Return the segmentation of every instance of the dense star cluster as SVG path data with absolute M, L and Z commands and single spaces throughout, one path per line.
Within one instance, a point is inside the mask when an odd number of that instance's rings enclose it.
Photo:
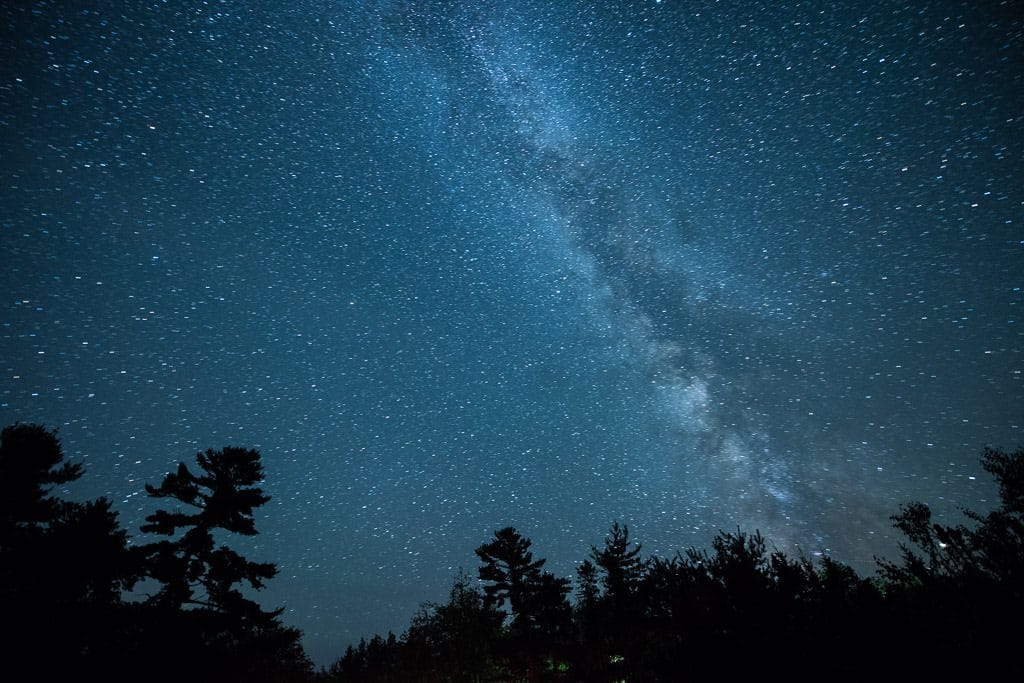
M 69 459 L 86 467 L 72 496 L 109 496 L 132 532 L 152 510 L 142 487 L 199 450 L 233 445 L 262 451 L 268 495 L 249 554 L 274 561 L 282 570 L 263 595 L 304 633 L 309 655 L 324 664 L 359 636 L 403 627 L 421 599 L 445 596 L 460 562 L 473 569 L 473 548 L 507 525 L 524 530 L 555 574 L 569 577 L 613 519 L 624 520 L 648 553 L 704 544 L 720 529 L 758 529 L 782 549 L 829 555 L 869 572 L 875 556 L 896 554 L 889 516 L 907 499 L 983 510 L 996 499 L 976 460 L 982 445 L 1020 445 L 1024 229 L 1024 23 L 1019 2 L 636 2 L 194 1 L 180 2 L 19 2 L 0 8 L 0 423 L 36 422 L 57 428 Z

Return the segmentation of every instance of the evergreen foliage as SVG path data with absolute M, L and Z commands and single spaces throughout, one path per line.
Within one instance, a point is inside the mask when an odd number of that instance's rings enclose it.
M 569 625 L 540 615 L 560 614 L 569 586 L 541 569 L 545 560 L 534 560 L 530 541 L 508 526 L 476 550 L 482 593 L 462 576 L 455 584 L 493 610 L 509 604 L 512 621 L 502 626 L 499 611 L 490 628 L 475 628 L 472 651 L 482 653 L 475 668 L 455 654 L 429 659 L 424 653 L 446 649 L 424 647 L 423 629 L 442 613 L 433 606 L 425 609 L 402 638 L 379 643 L 389 664 L 387 676 L 375 676 L 367 665 L 370 648 L 351 649 L 343 660 L 360 662 L 361 678 L 336 665 L 327 676 L 333 681 L 434 680 L 485 681 L 670 681 L 763 675 L 795 667 L 844 679 L 875 677 L 881 672 L 904 676 L 1021 676 L 1024 666 L 1014 653 L 1022 607 L 1024 552 L 1024 450 L 1011 454 L 986 448 L 981 463 L 999 482 L 1001 506 L 986 515 L 964 512 L 971 526 L 935 524 L 926 505 L 909 503 L 892 519 L 908 540 L 899 562 L 879 561 L 879 575 L 867 579 L 834 558 L 792 557 L 773 549 L 759 532 L 719 532 L 708 549 L 688 548 L 668 558 L 642 558 L 625 525 L 614 521 L 602 547 L 595 547 L 576 569 L 576 598 Z M 562 624 L 542 631 L 546 647 L 540 650 L 523 625 Z
M 1 652 L 10 669 L 32 671 L 45 662 L 51 676 L 64 676 L 74 672 L 99 672 L 108 668 L 117 655 L 117 633 L 95 626 L 120 617 L 120 595 L 134 585 L 142 570 L 127 544 L 127 534 L 121 529 L 108 500 L 102 498 L 84 503 L 69 502 L 52 495 L 55 487 L 75 482 L 82 474 L 82 465 L 66 463 L 58 436 L 39 425 L 19 424 L 6 427 L 0 435 L 0 607 L 8 625 Z
M 75 482 L 83 473 L 82 465 L 66 463 L 57 435 L 36 424 L 5 427 L 0 438 L 0 605 L 10 628 L 3 639 L 3 661 L 14 672 L 36 671 L 38 680 L 76 679 L 174 681 L 302 681 L 312 677 L 311 665 L 300 647 L 300 632 L 279 623 L 280 611 L 265 611 L 239 589 L 244 584 L 257 590 L 278 571 L 273 564 L 251 562 L 224 544 L 215 548 L 214 531 L 255 535 L 254 509 L 269 500 L 255 485 L 263 478 L 259 452 L 231 447 L 198 454 L 199 475 L 182 463 L 158 487 L 146 486 L 151 497 L 171 499 L 193 508 L 191 512 L 160 510 L 149 516 L 143 531 L 168 537 L 161 541 L 131 547 L 106 498 L 79 503 L 53 496 L 55 487 Z M 129 594 L 139 581 L 157 584 L 157 592 L 141 603 Z
M 258 451 L 233 447 L 199 453 L 194 468 L 182 462 L 156 486 L 145 486 L 151 497 L 172 504 L 151 514 L 142 529 L 160 539 L 132 546 L 106 499 L 74 503 L 54 494 L 83 475 L 82 465 L 66 462 L 57 435 L 40 426 L 18 424 L 0 433 L 0 606 L 10 627 L 1 641 L 7 670 L 45 680 L 280 681 L 658 681 L 763 675 L 786 662 L 833 677 L 920 676 L 1021 677 L 1024 665 L 1015 655 L 1024 598 L 1024 451 L 984 450 L 981 463 L 999 484 L 1000 506 L 984 514 L 966 510 L 964 523 L 948 526 L 934 521 L 929 507 L 916 501 L 902 506 L 892 520 L 906 540 L 896 561 L 879 560 L 879 574 L 868 579 L 833 558 L 792 557 L 773 549 L 759 532 L 719 532 L 708 549 L 687 548 L 669 557 L 642 557 L 625 524 L 614 521 L 604 542 L 577 565 L 575 603 L 569 603 L 570 581 L 544 570 L 545 559 L 534 557 L 531 540 L 507 526 L 477 548 L 477 580 L 459 572 L 444 603 L 425 603 L 402 635 L 377 636 L 350 647 L 329 669 L 314 674 L 299 642 L 301 633 L 280 623 L 281 610 L 264 610 L 250 595 L 278 573 L 275 564 L 250 561 L 220 539 L 256 534 L 255 511 L 269 500 L 260 487 L 264 475 Z M 146 600 L 131 597 L 136 585 L 145 586 Z

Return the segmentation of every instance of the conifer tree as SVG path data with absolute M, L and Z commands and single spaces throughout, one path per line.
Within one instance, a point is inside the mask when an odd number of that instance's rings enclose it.
M 147 517 L 141 531 L 172 537 L 146 546 L 148 574 L 161 585 L 148 604 L 163 615 L 163 637 L 174 640 L 175 623 L 183 623 L 187 632 L 200 634 L 198 640 L 178 644 L 179 648 L 199 650 L 193 656 L 205 658 L 206 677 L 222 670 L 232 676 L 242 675 L 274 678 L 289 673 L 303 673 L 309 665 L 299 643 L 300 632 L 282 625 L 278 618 L 283 610 L 266 611 L 242 593 L 243 584 L 258 591 L 278 572 L 275 564 L 250 561 L 226 545 L 217 546 L 213 534 L 218 531 L 250 536 L 257 534 L 253 510 L 270 500 L 257 485 L 264 478 L 259 451 L 228 446 L 221 450 L 208 450 L 196 456 L 199 471 L 195 473 L 183 462 L 175 472 L 167 474 L 159 487 L 147 485 L 145 490 L 154 498 L 169 498 L 192 509 L 159 510 Z

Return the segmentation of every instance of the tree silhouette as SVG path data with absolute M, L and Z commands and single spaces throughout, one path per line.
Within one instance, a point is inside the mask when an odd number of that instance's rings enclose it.
M 273 564 L 251 562 L 226 546 L 215 547 L 213 532 L 217 529 L 249 536 L 257 534 L 252 510 L 270 500 L 256 485 L 263 477 L 259 451 L 232 447 L 219 451 L 209 450 L 196 456 L 202 474 L 194 475 L 185 463 L 180 463 L 176 472 L 167 474 L 159 487 L 146 485 L 147 494 L 155 498 L 171 498 L 197 509 L 193 513 L 159 510 L 146 518 L 147 523 L 140 528 L 144 532 L 172 536 L 184 529 L 184 533 L 176 540 L 158 542 L 150 546 L 150 573 L 163 585 L 153 601 L 178 608 L 189 604 L 228 611 L 256 605 L 244 597 L 235 585 L 246 582 L 256 590 L 264 588 L 264 581 L 274 577 L 277 571 Z
M 139 565 L 127 546 L 127 534 L 120 527 L 108 501 L 102 498 L 82 503 L 66 501 L 51 495 L 53 487 L 72 482 L 82 476 L 82 465 L 65 463 L 63 451 L 56 434 L 37 424 L 20 424 L 6 427 L 0 435 L 0 607 L 10 628 L 3 642 L 5 662 L 14 667 L 19 662 L 51 662 L 50 675 L 60 676 L 72 671 L 93 673 L 107 669 L 119 652 L 117 625 L 122 616 L 120 594 L 133 586 L 139 574 Z
M 577 568 L 577 604 L 580 609 L 588 609 L 593 607 L 596 603 L 600 594 L 598 585 L 597 568 L 589 559 L 585 559 Z
M 437 675 L 436 680 L 469 682 L 494 679 L 500 675 L 499 652 L 504 614 L 496 609 L 478 588 L 470 583 L 470 578 L 461 572 L 456 576 L 446 604 L 425 604 L 414 618 L 404 638 L 408 669 L 423 674 L 429 670 Z
M 973 529 L 963 525 L 947 526 L 933 522 L 930 508 L 923 503 L 915 502 L 902 506 L 900 512 L 892 517 L 894 524 L 918 550 L 901 544 L 902 565 L 884 561 L 880 562 L 884 575 L 898 583 L 918 582 L 923 583 L 939 578 L 976 581 L 983 580 L 1002 582 L 1009 586 L 1024 587 L 1024 449 L 1009 454 L 997 449 L 985 448 L 981 458 L 982 467 L 995 477 L 999 490 L 1001 506 L 985 515 L 966 509 L 964 515 L 976 525 Z
M 0 436 L 0 549 L 5 548 L 18 536 L 46 527 L 57 515 L 62 505 L 61 501 L 49 495 L 55 485 L 67 483 L 78 479 L 82 473 L 82 465 L 63 462 L 64 456 L 57 435 L 36 424 L 19 424 L 5 427 Z
M 357 646 L 348 646 L 343 656 L 331 665 L 319 679 L 336 683 L 372 683 L 399 682 L 405 680 L 407 672 L 404 668 L 404 657 L 406 648 L 389 632 L 387 639 L 375 634 L 368 642 L 362 638 Z M 425 682 L 438 679 L 432 676 L 429 668 L 417 669 L 418 675 L 417 680 Z
M 893 518 L 914 549 L 904 548 L 903 563 L 884 563 L 879 577 L 863 578 L 851 567 L 826 556 L 817 561 L 769 550 L 769 542 L 758 532 L 718 532 L 707 551 L 692 547 L 669 558 L 640 559 L 640 545 L 631 542 L 625 525 L 613 523 L 602 548 L 591 547 L 591 556 L 577 568 L 577 602 L 568 628 L 567 581 L 542 570 L 544 560 L 534 560 L 529 540 L 510 527 L 495 532 L 494 538 L 477 549 L 483 593 L 459 577 L 446 606 L 426 605 L 401 641 L 378 638 L 350 649 L 333 672 L 337 681 L 452 680 L 675 681 L 764 675 L 774 661 L 797 661 L 812 670 L 826 670 L 842 679 L 875 677 L 880 660 L 891 674 L 910 676 L 995 678 L 1001 674 L 1024 674 L 1024 663 L 1017 657 L 1020 617 L 1024 610 L 1021 564 L 1024 560 L 1024 452 L 986 451 L 982 463 L 998 480 L 1002 505 L 988 514 L 966 513 L 974 526 L 947 527 L 933 522 L 928 507 L 911 503 Z M 507 606 L 512 619 L 502 628 L 506 616 L 498 609 Z
M 1024 597 L 1024 449 L 1008 454 L 999 450 L 988 448 L 983 452 L 982 461 L 983 468 L 995 477 L 999 488 L 1000 507 L 984 516 L 969 511 L 968 516 L 980 524 L 972 535 L 972 540 L 977 549 L 976 556 L 980 570 L 993 579 L 1016 589 L 1015 598 Z
M 568 602 L 569 581 L 540 570 L 545 563 L 544 559 L 534 560 L 530 549 L 531 542 L 511 526 L 495 532 L 493 540 L 478 547 L 474 552 L 484 564 L 479 569 L 479 578 L 486 583 L 484 591 L 492 605 L 501 608 L 507 600 L 512 618 L 509 628 L 509 659 L 513 670 L 532 676 L 546 668 L 557 668 L 563 656 L 562 650 L 571 636 L 571 607 Z
M 243 679 L 253 681 L 305 680 L 311 669 L 298 642 L 299 631 L 282 626 L 277 617 L 281 611 L 267 612 L 242 594 L 239 583 L 255 590 L 276 573 L 275 565 L 250 562 L 225 546 L 214 548 L 214 533 L 256 534 L 252 510 L 268 500 L 255 485 L 263 478 L 258 452 L 232 448 L 199 454 L 197 476 L 183 464 L 158 487 L 146 487 L 154 498 L 169 498 L 193 508 L 191 512 L 161 510 L 148 517 L 145 530 L 175 538 L 132 548 L 106 498 L 74 503 L 52 494 L 55 487 L 72 483 L 82 475 L 82 465 L 66 463 L 57 435 L 38 425 L 17 424 L 0 432 L 0 607 L 8 627 L 0 642 L 0 661 L 17 674 L 48 680 L 80 678 L 109 680 L 194 681 Z M 148 601 L 123 599 L 140 579 L 156 583 L 158 590 Z
M 980 458 L 983 468 L 995 477 L 999 490 L 1000 506 L 986 514 L 963 510 L 973 525 L 948 526 L 933 522 L 930 507 L 917 501 L 906 505 L 892 519 L 911 545 L 901 545 L 901 562 L 878 560 L 887 596 L 889 643 L 901 649 L 930 648 L 944 653 L 943 668 L 929 662 L 936 669 L 948 674 L 951 666 L 966 666 L 973 661 L 973 672 L 1024 674 L 1024 663 L 1008 654 L 1015 651 L 1021 615 L 1024 611 L 1024 449 L 1011 454 L 987 447 Z
M 250 536 L 257 534 L 253 510 L 270 500 L 257 485 L 264 478 L 259 451 L 228 446 L 218 452 L 211 449 L 196 455 L 199 472 L 194 474 L 184 462 L 174 472 L 167 474 L 159 487 L 146 486 L 146 490 L 153 498 L 170 498 L 194 510 L 159 510 L 147 517 L 141 531 L 178 538 L 153 543 L 145 547 L 148 575 L 160 583 L 159 591 L 148 601 L 166 625 L 176 629 L 184 622 L 186 632 L 199 637 L 185 643 L 165 631 L 162 638 L 180 648 L 195 649 L 205 658 L 204 673 L 212 678 L 220 671 L 264 678 L 303 673 L 309 665 L 298 643 L 300 632 L 283 626 L 277 619 L 283 610 L 265 611 L 241 592 L 244 584 L 257 591 L 278 572 L 275 564 L 250 561 L 225 545 L 215 547 L 214 533 L 218 531 Z
M 986 514 L 964 511 L 968 523 L 950 526 L 934 522 L 928 505 L 909 502 L 892 520 L 907 539 L 898 562 L 879 561 L 880 574 L 868 580 L 829 556 L 815 561 L 770 550 L 761 533 L 719 532 L 708 550 L 689 549 L 670 558 L 643 559 L 626 526 L 614 521 L 603 545 L 578 567 L 576 610 L 568 604 L 569 581 L 543 570 L 544 559 L 534 559 L 530 540 L 508 526 L 476 549 L 482 590 L 460 573 L 445 604 L 425 604 L 402 638 L 377 636 L 352 648 L 321 678 L 334 681 L 665 680 L 708 679 L 727 669 L 731 676 L 759 675 L 772 657 L 794 658 L 843 678 L 872 676 L 879 657 L 893 675 L 997 677 L 1024 675 L 1024 664 L 1016 655 L 1024 603 L 1024 453 L 985 449 L 981 463 L 999 485 L 1000 505 Z M 2 660 L 10 670 L 41 679 L 308 681 L 311 668 L 298 643 L 299 632 L 280 624 L 281 610 L 265 611 L 249 595 L 277 573 L 275 564 L 250 561 L 217 539 L 256 535 L 255 510 L 270 500 L 259 487 L 264 473 L 258 451 L 232 447 L 198 453 L 194 470 L 182 463 L 148 494 L 176 505 L 148 515 L 143 530 L 164 538 L 132 549 L 106 499 L 71 503 L 53 492 L 82 476 L 82 466 L 66 463 L 57 435 L 37 425 L 14 425 L 0 432 L 0 605 L 9 628 L 0 642 Z M 122 597 L 141 577 L 149 599 L 127 601 Z
M 637 544 L 630 548 L 628 526 L 622 525 L 616 519 L 611 527 L 602 549 L 592 547 L 591 559 L 603 572 L 602 580 L 605 590 L 605 596 L 613 601 L 625 601 L 631 596 L 643 572 L 644 565 L 639 556 L 641 545 Z
M 479 578 L 486 583 L 484 591 L 488 599 L 495 607 L 500 608 L 507 602 L 514 621 L 524 614 L 529 587 L 538 579 L 540 569 L 545 563 L 544 559 L 534 561 L 530 549 L 531 542 L 511 526 L 494 532 L 493 540 L 476 548 L 475 553 L 484 564 L 479 568 Z
M 645 564 L 639 557 L 641 546 L 630 542 L 628 527 L 615 520 L 612 524 L 601 549 L 591 546 L 590 560 L 601 573 L 601 583 L 604 589 L 593 610 L 585 616 L 589 619 L 581 624 L 585 636 L 591 639 L 589 650 L 603 653 L 603 659 L 592 659 L 585 664 L 587 670 L 598 671 L 609 667 L 601 676 L 624 677 L 629 679 L 631 670 L 634 674 L 639 645 L 638 639 L 642 630 L 641 604 L 635 599 L 635 592 L 643 575 Z

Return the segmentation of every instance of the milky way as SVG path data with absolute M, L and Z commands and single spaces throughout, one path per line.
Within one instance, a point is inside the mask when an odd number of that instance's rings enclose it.
M 1020 445 L 1024 122 L 1024 30 L 1019 3 L 819 3 L 665 2 L 506 2 L 10 3 L 2 9 L 0 285 L 0 419 L 58 426 L 67 454 L 87 467 L 72 497 L 109 496 L 133 535 L 149 506 L 141 488 L 199 449 L 234 444 L 262 449 L 270 496 L 249 552 L 282 568 L 262 602 L 284 606 L 319 664 L 364 634 L 402 629 L 420 601 L 441 599 L 458 567 L 475 568 L 472 550 L 503 525 L 519 527 L 555 572 L 568 576 L 616 518 L 653 554 L 707 543 L 717 529 L 760 529 L 785 551 L 830 554 L 866 572 L 896 545 L 888 518 L 901 502 L 920 498 L 950 516 L 959 504 L 984 510 L 994 493 L 976 461 L 982 445 Z

